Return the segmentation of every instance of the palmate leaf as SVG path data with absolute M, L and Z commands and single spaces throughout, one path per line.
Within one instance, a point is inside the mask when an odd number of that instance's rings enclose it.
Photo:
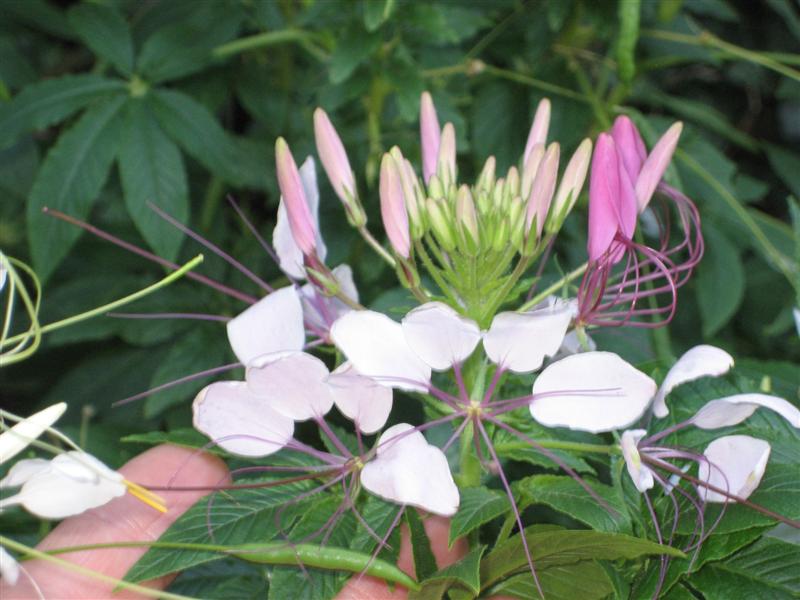
M 43 129 L 65 119 L 98 98 L 125 91 L 125 81 L 108 78 L 93 74 L 66 75 L 56 79 L 48 79 L 26 87 L 8 104 L 0 107 L 0 148 L 6 147 L 15 141 L 22 133 Z
M 38 275 L 44 283 L 77 239 L 80 232 L 78 228 L 66 225 L 42 213 L 44 206 L 60 210 L 81 219 L 85 219 L 105 182 L 119 145 L 121 125 L 120 112 L 125 100 L 122 95 L 111 98 L 87 111 L 76 124 L 60 137 L 48 154 L 38 173 L 27 204 L 27 223 L 33 261 Z
M 110 6 L 93 3 L 81 3 L 70 9 L 68 16 L 70 24 L 82 40 L 95 53 L 100 57 L 108 61 L 124 75 L 130 75 L 133 68 L 134 51 L 131 33 L 127 23 L 119 11 Z
M 312 497 L 289 504 L 301 494 L 311 489 L 313 484 L 305 481 L 265 488 L 241 489 L 216 495 L 209 511 L 209 498 L 200 499 L 162 535 L 159 541 L 203 544 L 232 545 L 267 542 L 281 535 L 278 524 L 286 533 L 299 512 L 305 509 L 316 500 Z M 203 550 L 181 550 L 158 548 L 150 548 L 125 576 L 127 580 L 136 582 L 150 579 L 223 558 L 225 554 Z M 248 479 L 248 482 L 270 481 L 270 478 Z M 277 522 L 278 510 L 286 506 Z M 213 539 L 209 534 L 209 526 L 213 532 Z
M 154 204 L 182 223 L 188 220 L 189 213 L 188 186 L 183 162 L 179 149 L 163 131 L 142 100 L 133 98 L 126 106 L 125 122 L 119 156 L 119 165 L 126 206 L 134 222 L 144 238 L 157 254 L 169 260 L 174 260 L 184 236 L 176 228 L 165 221 L 150 208 L 148 203 Z

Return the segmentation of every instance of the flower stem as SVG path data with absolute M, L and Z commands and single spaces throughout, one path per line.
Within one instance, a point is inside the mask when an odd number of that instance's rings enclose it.
M 589 264 L 585 263 L 569 273 L 542 291 L 517 309 L 518 312 L 523 312 L 536 305 L 546 298 L 560 289 L 568 283 L 583 275 Z
M 357 229 L 367 243 L 376 251 L 381 258 L 394 268 L 396 264 L 395 260 L 391 255 L 374 237 L 365 226 L 362 226 Z

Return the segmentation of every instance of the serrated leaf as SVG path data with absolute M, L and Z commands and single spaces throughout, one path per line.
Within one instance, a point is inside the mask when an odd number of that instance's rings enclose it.
M 451 520 L 448 544 L 452 546 L 453 542 L 460 537 L 468 534 L 477 528 L 510 510 L 509 500 L 506 494 L 483 487 L 461 489 L 460 494 L 460 502 L 458 511 Z
M 656 555 L 685 556 L 679 550 L 644 539 L 621 534 L 616 534 L 594 531 L 572 530 L 555 530 L 551 528 L 541 532 L 536 526 L 526 528 L 526 538 L 533 562 L 537 569 L 546 569 L 552 566 L 572 563 L 583 560 L 604 560 L 631 559 L 646 555 Z M 481 566 L 481 581 L 484 588 L 521 569 L 527 569 L 528 565 L 520 535 L 517 534 L 498 546 L 483 559 Z
M 705 338 L 711 337 L 726 325 L 737 311 L 744 295 L 745 279 L 739 256 L 739 250 L 722 233 L 705 223 L 703 230 L 705 241 L 705 251 L 703 260 L 697 268 L 695 277 L 697 298 L 703 325 L 703 334 Z
M 440 600 L 448 589 L 454 586 L 463 587 L 471 599 L 480 592 L 480 567 L 481 559 L 486 549 L 485 545 L 480 545 L 473 548 L 465 557 L 453 564 L 440 570 L 421 582 L 421 589 L 409 593 L 409 600 Z
M 543 569 L 537 569 L 537 575 L 545 597 L 549 600 L 573 600 L 579 598 L 583 600 L 592 600 L 606 598 L 614 589 L 607 574 L 599 564 L 593 561 L 584 560 L 573 564 L 558 565 Z M 493 588 L 491 594 L 505 595 L 521 599 L 539 600 L 541 596 L 530 573 L 525 573 L 508 578 Z
M 314 501 L 314 497 L 307 497 L 301 501 L 288 504 L 301 494 L 311 489 L 312 484 L 304 481 L 263 488 L 239 489 L 216 495 L 209 508 L 209 497 L 199 500 L 158 539 L 162 542 L 170 542 L 227 545 L 267 542 L 282 534 L 276 524 L 276 514 L 284 507 L 280 523 L 282 530 L 288 530 L 297 514 Z M 225 554 L 204 550 L 182 550 L 159 548 L 150 548 L 128 572 L 124 579 L 135 582 L 143 581 L 223 558 Z M 247 482 L 270 481 L 274 478 L 257 478 Z M 213 531 L 213 539 L 209 534 L 209 530 Z
M 626 513 L 621 511 L 622 500 L 614 488 L 594 481 L 585 481 L 616 513 L 612 513 L 601 505 L 576 481 L 572 477 L 556 475 L 535 475 L 520 480 L 516 485 L 516 490 L 521 493 L 523 504 L 546 504 L 552 508 L 588 525 L 594 530 L 613 532 L 630 532 L 631 524 Z
M 144 238 L 157 254 L 169 260 L 174 260 L 184 237 L 182 233 L 155 213 L 147 203 L 152 203 L 182 223 L 187 223 L 189 215 L 188 188 L 184 166 L 179 149 L 162 130 L 145 103 L 140 100 L 130 100 L 127 105 L 119 158 L 119 167 L 127 208 L 134 222 Z
M 123 74 L 128 75 L 133 71 L 133 43 L 130 30 L 127 23 L 118 10 L 108 5 L 84 2 L 77 5 L 69 10 L 68 17 L 71 25 L 81 39 L 100 57 L 108 61 Z
M 395 526 L 388 537 L 387 544 L 381 551 L 378 556 L 388 561 L 396 561 L 399 554 L 400 538 L 400 531 L 398 514 L 403 508 L 370 495 L 362 507 L 357 507 L 363 519 L 370 527 L 371 532 L 367 531 L 360 521 L 349 548 L 362 552 L 373 552 L 379 543 L 372 534 L 376 534 L 380 540 L 386 537 L 390 527 Z
M 118 147 L 121 124 L 119 114 L 124 101 L 124 97 L 115 97 L 87 111 L 76 124 L 63 134 L 51 149 L 44 161 L 31 191 L 27 207 L 28 232 L 35 269 L 42 282 L 46 281 L 77 239 L 81 229 L 66 224 L 42 213 L 44 207 L 59 210 L 79 219 L 85 219 L 105 182 Z
M 265 181 L 264 157 L 253 154 L 237 143 L 237 140 L 226 131 L 206 108 L 189 96 L 180 92 L 168 90 L 157 90 L 148 95 L 147 99 L 160 125 L 185 151 L 213 173 L 232 184 L 240 186 L 264 187 Z
M 409 529 L 412 555 L 414 562 L 416 575 L 418 580 L 424 580 L 436 571 L 436 560 L 431 549 L 430 541 L 425 530 L 423 523 L 415 508 L 410 508 L 405 511 L 406 521 Z
M 23 133 L 43 129 L 65 119 L 98 98 L 125 90 L 125 83 L 120 80 L 108 78 L 92 74 L 62 76 L 56 79 L 45 80 L 26 87 L 8 104 L 0 107 L 0 148 L 5 148 L 14 142 Z

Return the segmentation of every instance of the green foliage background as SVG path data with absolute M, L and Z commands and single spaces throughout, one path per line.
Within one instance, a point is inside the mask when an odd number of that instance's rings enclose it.
M 116 0 L 54 3 L 46 0 L 0 0 L 0 247 L 7 254 L 30 261 L 44 281 L 43 324 L 84 310 L 154 282 L 164 270 L 42 213 L 45 206 L 79 217 L 179 263 L 201 249 L 149 210 L 151 201 L 223 248 L 270 282 L 280 283 L 281 275 L 225 201 L 232 194 L 265 237 L 271 235 L 278 198 L 273 159 L 273 139 L 284 135 L 298 158 L 314 153 L 311 111 L 319 105 L 328 111 L 347 147 L 372 225 L 378 224 L 377 171 L 380 155 L 395 143 L 418 164 L 418 99 L 423 89 L 432 91 L 442 122 L 453 121 L 458 133 L 459 167 L 467 179 L 493 153 L 504 170 L 519 157 L 537 101 L 547 95 L 554 103 L 550 138 L 561 142 L 564 156 L 583 138 L 607 128 L 617 113 L 632 115 L 649 144 L 675 119 L 687 124 L 668 178 L 694 200 L 701 212 L 707 252 L 691 283 L 680 291 L 678 315 L 668 331 L 602 331 L 597 342 L 635 362 L 661 365 L 702 340 L 724 347 L 737 357 L 740 377 L 798 402 L 800 344 L 791 311 L 800 301 L 800 217 L 790 220 L 790 196 L 800 193 L 800 10 L 793 0 L 603 0 L 442 0 L 422 3 L 409 0 Z M 223 326 L 191 321 L 132 321 L 101 318 L 51 335 L 34 359 L 0 372 L 3 407 L 23 414 L 60 399 L 70 402 L 69 428 L 87 449 L 116 466 L 143 447 L 136 443 L 119 446 L 120 436 L 189 426 L 189 401 L 205 379 L 114 410 L 110 403 L 194 371 L 231 362 Z M 323 226 L 333 265 L 346 261 L 353 266 L 363 299 L 372 307 L 387 308 L 403 296 L 392 274 L 351 231 L 329 184 L 320 176 Z M 184 280 L 130 308 L 136 311 L 195 311 L 233 315 L 242 304 Z M 562 263 L 548 265 L 548 278 L 585 260 L 585 194 L 557 242 Z M 253 284 L 208 253 L 202 271 L 248 293 L 260 294 Z M 554 480 L 529 478 L 520 484 L 544 504 L 558 504 L 570 492 Z M 207 585 L 224 595 L 239 581 L 228 577 Z

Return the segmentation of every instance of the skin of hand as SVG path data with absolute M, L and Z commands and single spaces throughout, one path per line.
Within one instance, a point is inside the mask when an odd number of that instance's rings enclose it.
M 167 514 L 158 512 L 128 494 L 114 500 L 103 506 L 63 521 L 37 546 L 41 550 L 88 544 L 155 540 L 194 503 L 206 494 L 200 491 L 185 492 L 158 492 L 168 506 Z M 126 479 L 155 486 L 218 486 L 229 482 L 228 470 L 221 460 L 208 454 L 197 454 L 192 450 L 169 445 L 163 445 L 151 449 L 129 461 L 120 471 Z M 47 599 L 80 600 L 118 598 L 141 598 L 138 594 L 126 591 L 112 592 L 114 586 L 41 560 L 31 560 L 21 563 Z M 147 549 L 143 547 L 94 550 L 59 555 L 64 559 L 115 578 L 121 578 Z M 466 554 L 468 547 L 465 539 L 456 540 L 452 548 L 448 548 L 449 521 L 443 517 L 429 516 L 423 521 L 439 568 L 453 563 Z M 404 587 L 395 585 L 392 590 L 385 582 L 372 577 L 356 575 L 347 583 L 336 600 L 402 600 L 408 595 Z M 38 594 L 25 575 L 21 574 L 17 586 L 11 587 L 0 582 L 0 598 L 7 600 L 39 598 Z M 404 526 L 401 532 L 401 544 L 398 566 L 410 574 L 415 574 L 408 531 Z M 164 589 L 175 576 L 166 576 L 143 584 L 156 589 Z

